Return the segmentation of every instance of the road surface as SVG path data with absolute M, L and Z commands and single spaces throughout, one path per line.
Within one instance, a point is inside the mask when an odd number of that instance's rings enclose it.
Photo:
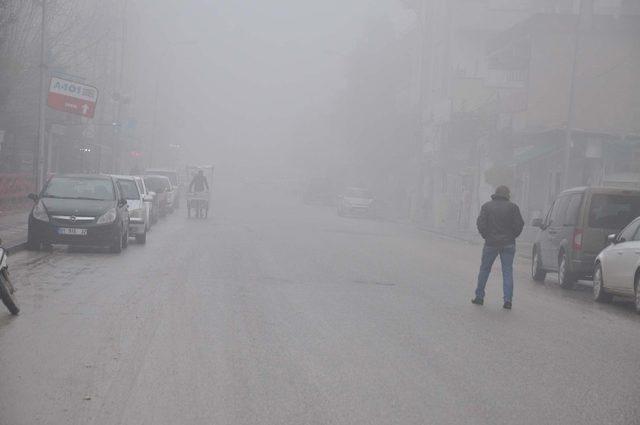
M 640 320 L 625 301 L 603 306 L 591 302 L 588 288 L 562 291 L 551 276 L 544 285 L 529 281 L 526 261 L 518 259 L 513 311 L 503 311 L 497 272 L 491 278 L 484 308 L 470 305 L 479 258 L 479 247 L 421 232 L 402 224 L 338 217 L 331 208 L 304 206 L 275 187 L 248 183 L 216 198 L 213 216 L 206 221 L 188 220 L 183 210 L 166 218 L 150 233 L 146 247 L 133 244 L 120 256 L 96 250 L 20 253 L 9 258 L 23 312 L 17 319 L 0 313 L 0 425 L 64 424 L 68 425 L 301 424 L 640 424 Z

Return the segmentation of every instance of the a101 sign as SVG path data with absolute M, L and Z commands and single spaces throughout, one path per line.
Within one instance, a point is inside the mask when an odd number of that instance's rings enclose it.
M 81 115 L 88 118 L 94 118 L 98 95 L 98 91 L 95 87 L 56 77 L 52 77 L 50 83 L 49 91 L 47 101 L 48 106 L 54 109 L 65 112 Z

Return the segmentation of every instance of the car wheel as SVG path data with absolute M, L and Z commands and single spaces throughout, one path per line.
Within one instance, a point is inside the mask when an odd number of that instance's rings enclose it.
M 561 287 L 565 289 L 569 289 L 573 287 L 576 280 L 572 273 L 568 269 L 568 261 L 567 257 L 564 252 L 560 258 L 558 270 L 558 279 Z
M 37 251 L 41 250 L 42 242 L 35 237 L 30 230 L 29 232 L 28 230 L 27 245 L 27 250 L 33 251 Z
M 606 291 L 604 287 L 602 268 L 600 263 L 597 263 L 594 271 L 593 282 L 593 297 L 596 302 L 610 302 L 612 298 L 611 294 Z
M 112 253 L 114 253 L 118 254 L 122 252 L 123 246 L 123 241 L 122 237 L 118 237 L 116 241 L 111 245 L 110 249 Z
M 547 272 L 543 268 L 542 262 L 538 250 L 538 248 L 534 248 L 532 258 L 531 276 L 533 281 L 540 282 L 544 282 Z
M 146 239 L 147 233 L 146 231 L 142 234 L 137 234 L 136 237 L 136 242 L 139 244 L 146 244 Z

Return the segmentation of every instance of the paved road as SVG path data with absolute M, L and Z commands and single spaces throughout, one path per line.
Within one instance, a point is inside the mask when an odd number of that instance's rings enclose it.
M 563 292 L 551 278 L 544 286 L 529 281 L 526 263 L 518 264 L 514 311 L 502 311 L 497 281 L 492 279 L 485 307 L 470 305 L 478 258 L 478 247 L 421 233 L 402 225 L 336 217 L 330 209 L 300 205 L 269 186 L 235 188 L 235 196 L 218 195 L 214 217 L 206 221 L 189 220 L 176 213 L 153 230 L 146 246 L 132 245 L 122 256 L 96 251 L 15 254 L 10 260 L 24 313 L 15 319 L 0 313 L 0 425 L 71 424 L 174 424 L 493 424 L 640 424 L 640 322 L 627 303 L 593 305 L 586 288 Z

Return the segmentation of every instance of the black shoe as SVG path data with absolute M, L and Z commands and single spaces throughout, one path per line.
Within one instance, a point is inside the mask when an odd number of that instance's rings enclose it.
M 505 303 L 504 301 L 503 308 L 506 309 L 510 310 L 512 307 L 512 303 L 510 301 L 506 301 Z
M 482 306 L 484 302 L 485 301 L 481 298 L 475 297 L 475 298 L 471 300 L 472 305 L 473 304 Z

